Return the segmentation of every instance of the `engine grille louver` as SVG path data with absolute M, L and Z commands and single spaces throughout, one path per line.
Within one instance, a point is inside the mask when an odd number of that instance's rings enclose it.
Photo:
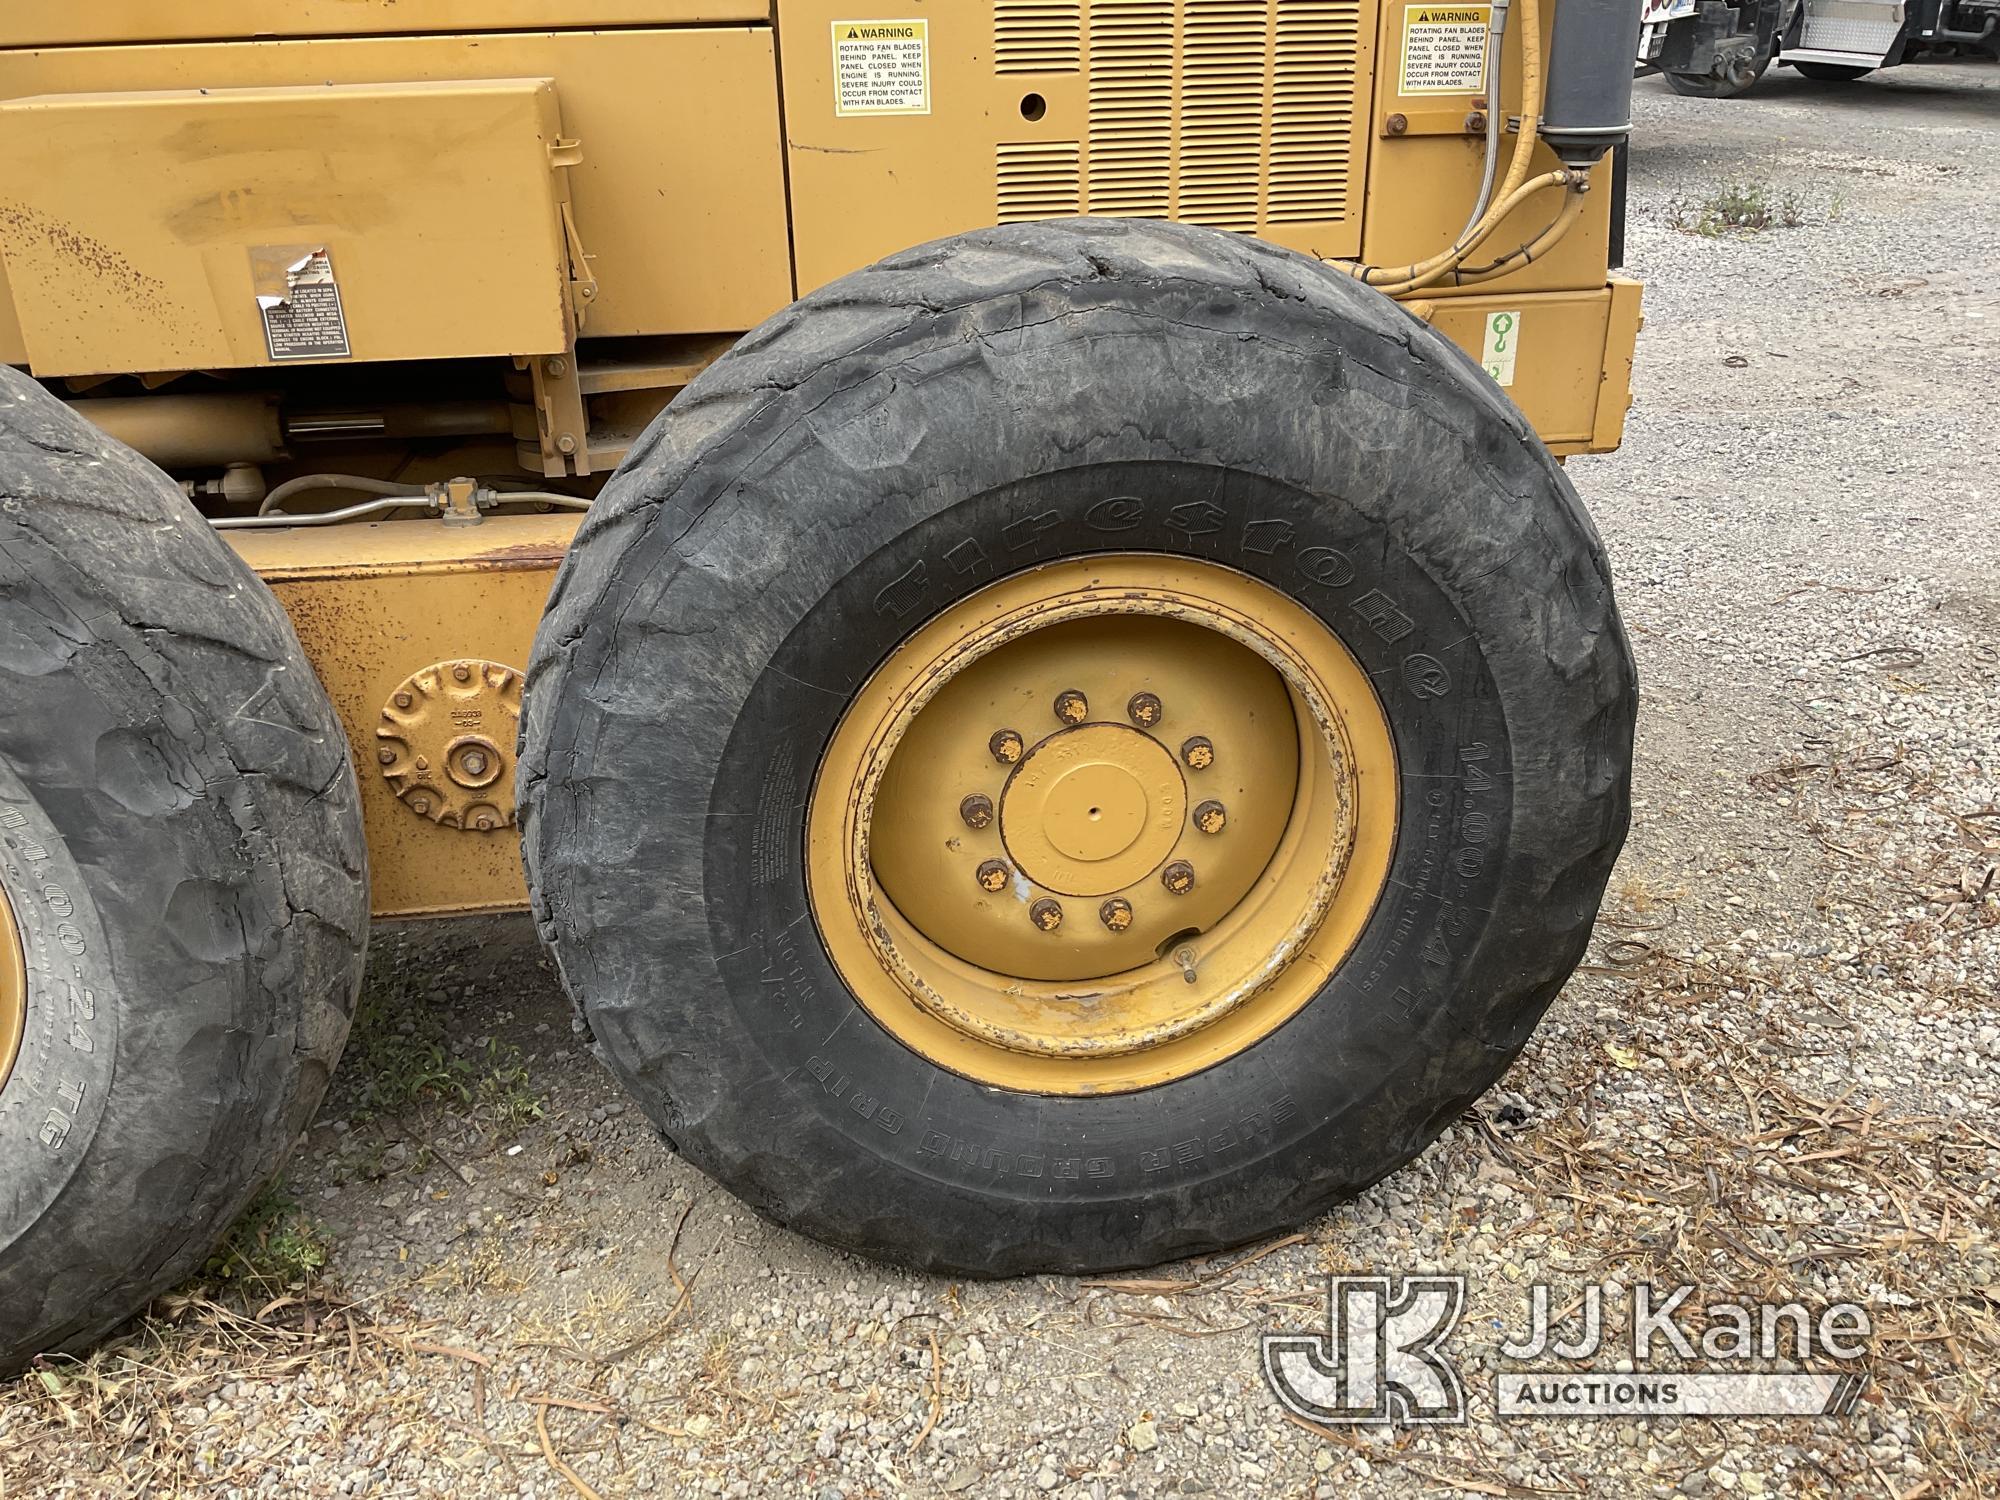
M 996 0 L 994 64 L 998 74 L 1083 72 L 1089 109 L 1083 141 L 1000 145 L 996 164 L 1002 222 L 1083 211 L 1117 216 L 1171 218 L 1244 232 L 1282 224 L 1341 223 L 1348 220 L 1363 7 L 1355 0 Z

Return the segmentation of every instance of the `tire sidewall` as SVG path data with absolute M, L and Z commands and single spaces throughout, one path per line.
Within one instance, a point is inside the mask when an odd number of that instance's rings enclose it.
M 786 1103 L 793 1140 L 820 1152 L 835 1134 L 891 1171 L 937 1187 L 939 1214 L 969 1186 L 1026 1203 L 1092 1204 L 1114 1218 L 1140 1213 L 1164 1186 L 1179 1194 L 1240 1193 L 1240 1178 L 1260 1162 L 1314 1163 L 1354 1190 L 1418 1147 L 1438 1105 L 1423 1079 L 1448 1063 L 1475 1071 L 1461 1090 L 1475 1093 L 1504 1062 L 1474 1046 L 1456 1016 L 1472 924 L 1497 901 L 1511 807 L 1507 730 L 1477 636 L 1434 579 L 1350 510 L 1254 475 L 1165 462 L 1071 470 L 1003 487 L 955 505 L 880 548 L 810 609 L 741 707 L 712 795 L 703 872 L 706 915 L 723 989 L 704 1009 L 729 1008 L 732 1052 Z M 997 1091 L 921 1059 L 863 1014 L 818 939 L 803 868 L 805 801 L 767 794 L 807 778 L 868 671 L 929 616 L 977 588 L 1039 562 L 1110 552 L 1159 552 L 1233 567 L 1299 600 L 1343 640 L 1377 686 L 1397 749 L 1401 825 L 1384 895 L 1346 962 L 1299 1014 L 1244 1052 L 1184 1080 L 1107 1097 L 1047 1097 Z

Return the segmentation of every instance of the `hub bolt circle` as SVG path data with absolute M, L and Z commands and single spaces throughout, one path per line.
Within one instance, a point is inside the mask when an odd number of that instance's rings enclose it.
M 1211 835 L 1219 834 L 1226 825 L 1227 817 L 1223 804 L 1218 801 L 1208 800 L 1198 805 L 1194 811 L 1193 820 L 1198 830 L 1204 834 Z
M 996 762 L 1010 765 L 1020 761 L 1025 749 L 1025 742 L 1017 731 L 1003 728 L 995 732 L 990 738 L 988 744 L 989 751 Z
M 1176 860 L 1165 867 L 1161 873 L 1162 884 L 1169 893 L 1175 895 L 1184 895 L 1194 888 L 1196 877 L 1194 867 L 1186 860 Z
M 1185 765 L 1196 771 L 1208 770 L 1215 762 L 1215 751 L 1212 743 L 1207 737 L 1196 735 L 1185 740 L 1180 748 L 1181 757 Z
M 1134 725 L 1143 729 L 1149 729 L 1158 724 L 1163 716 L 1163 706 L 1159 697 L 1152 693 L 1142 691 L 1132 695 L 1127 704 L 1128 716 Z
M 1005 862 L 994 859 L 983 861 L 977 868 L 976 878 L 981 888 L 990 893 L 997 893 L 1005 889 L 1011 874 L 1010 870 Z
M 971 793 L 961 800 L 959 810 L 962 821 L 970 828 L 978 830 L 988 827 L 993 819 L 993 805 L 991 799 L 982 793 Z
M 1038 899 L 1031 907 L 1029 915 L 1035 926 L 1043 932 L 1053 932 L 1061 926 L 1063 919 L 1063 910 L 1058 902 L 1049 898 Z
M 1089 712 L 1087 697 L 1080 690 L 1070 689 L 1059 693 L 1052 704 L 1056 718 L 1066 725 L 1077 725 L 1084 722 Z
M 1104 902 L 1101 906 L 1099 912 L 1101 922 L 1111 932 L 1121 932 L 1127 930 L 1131 925 L 1134 913 L 1131 903 L 1121 898 L 1114 898 Z

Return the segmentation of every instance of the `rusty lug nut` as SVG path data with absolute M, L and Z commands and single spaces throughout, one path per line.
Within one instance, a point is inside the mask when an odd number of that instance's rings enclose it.
M 1178 860 L 1166 865 L 1161 874 L 1162 884 L 1169 893 L 1175 895 L 1184 895 L 1194 888 L 1196 876 L 1194 868 L 1188 861 Z
M 1206 770 L 1214 764 L 1215 752 L 1211 741 L 1203 736 L 1193 736 L 1183 742 L 1180 752 L 1184 764 L 1196 771 Z
M 393 702 L 397 708 L 406 710 L 412 707 L 414 702 L 413 695 L 406 691 L 399 691 L 394 696 Z
M 1129 928 L 1133 920 L 1133 909 L 1130 903 L 1122 898 L 1112 898 L 1101 905 L 1099 913 L 1102 924 L 1111 932 L 1123 932 Z
M 1079 725 L 1087 718 L 1089 710 L 1087 698 L 1081 691 L 1071 689 L 1060 692 L 1054 700 L 1053 709 L 1058 720 L 1068 725 Z
M 1163 714 L 1163 707 L 1160 699 L 1152 693 L 1142 691 L 1132 695 L 1127 704 L 1127 715 L 1135 725 L 1143 729 L 1150 728 L 1159 723 Z
M 454 679 L 462 683 L 471 680 L 471 669 L 468 664 L 461 662 L 453 665 L 452 672 Z
M 1063 910 L 1057 901 L 1047 898 L 1043 898 L 1033 903 L 1030 909 L 1030 918 L 1036 927 L 1044 932 L 1053 932 L 1059 928 L 1063 919 Z
M 1198 830 L 1207 835 L 1219 834 L 1226 825 L 1227 817 L 1225 808 L 1219 801 L 1207 800 L 1198 805 L 1194 811 L 1193 820 Z
M 968 827 L 977 830 L 986 828 L 993 821 L 993 804 L 985 794 L 973 793 L 962 799 L 959 808 L 960 817 Z
M 998 763 L 1011 765 L 1019 761 L 1024 753 L 1024 741 L 1019 733 L 1011 729 L 1000 729 L 991 736 L 988 743 L 989 752 Z
M 976 872 L 976 878 L 981 888 L 990 893 L 997 893 L 1006 888 L 1011 872 L 1006 863 L 999 860 L 986 860 L 979 865 Z
M 1385 123 L 1387 133 L 1391 135 L 1401 135 L 1405 133 L 1408 127 L 1407 117 L 1403 113 L 1397 112 L 1389 115 Z

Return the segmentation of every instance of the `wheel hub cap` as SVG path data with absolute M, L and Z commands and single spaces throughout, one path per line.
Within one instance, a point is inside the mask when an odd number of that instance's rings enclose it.
M 859 1001 L 885 1028 L 934 1061 L 982 1081 L 1023 1090 L 1082 1093 L 1138 1088 L 1208 1066 L 1264 1035 L 1316 993 L 1360 930 L 1383 883 L 1395 828 L 1396 778 L 1386 723 L 1365 674 L 1320 620 L 1279 592 L 1223 567 L 1181 559 L 1126 554 L 1051 565 L 988 587 L 917 631 L 856 694 L 821 764 L 808 814 L 808 890 L 831 957 Z

